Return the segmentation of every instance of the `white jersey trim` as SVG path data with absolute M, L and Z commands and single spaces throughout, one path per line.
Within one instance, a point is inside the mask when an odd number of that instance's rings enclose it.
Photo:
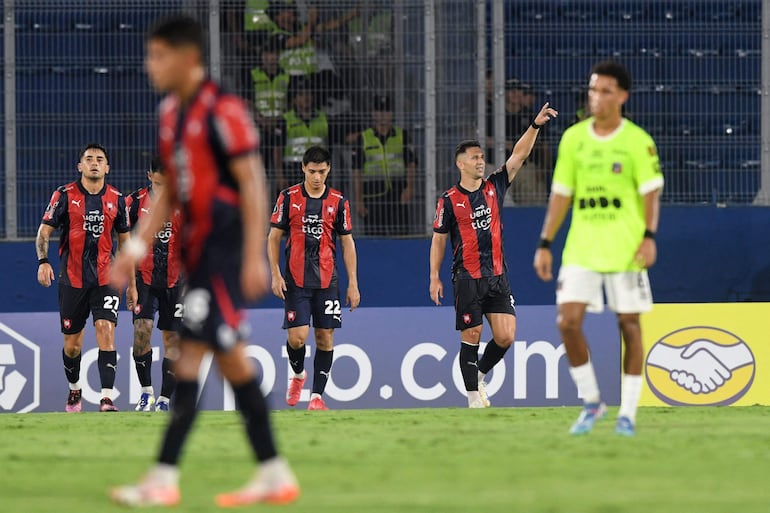
M 603 142 L 608 141 L 615 137 L 624 127 L 626 123 L 626 119 L 621 117 L 621 121 L 617 128 L 610 133 L 606 135 L 599 135 L 595 132 L 594 128 L 594 124 L 593 119 L 589 124 L 589 132 L 592 137 L 597 140 Z
M 553 181 L 551 189 L 552 193 L 567 197 L 572 197 L 574 192 L 573 189 L 563 184 Z
M 638 190 L 641 195 L 645 195 L 653 191 L 663 188 L 664 183 L 664 179 L 662 175 L 661 176 L 657 176 L 640 185 Z

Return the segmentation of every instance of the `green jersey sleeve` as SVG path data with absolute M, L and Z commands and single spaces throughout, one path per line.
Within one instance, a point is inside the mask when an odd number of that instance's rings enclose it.
M 568 129 L 563 135 L 559 145 L 552 183 L 552 192 L 564 196 L 571 197 L 575 194 L 576 180 L 576 176 L 574 160 L 573 141 L 575 140 L 575 134 L 573 129 Z
M 633 155 L 634 161 L 634 177 L 638 192 L 643 195 L 663 187 L 664 180 L 655 143 L 651 137 L 639 128 L 640 136 L 639 144 L 635 145 L 635 150 Z

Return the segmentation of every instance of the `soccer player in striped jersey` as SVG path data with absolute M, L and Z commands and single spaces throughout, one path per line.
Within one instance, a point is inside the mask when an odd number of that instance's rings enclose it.
M 137 304 L 132 308 L 134 331 L 133 358 L 142 391 L 135 411 L 151 411 L 154 405 L 156 411 L 168 411 L 170 398 L 176 385 L 176 380 L 172 365 L 178 351 L 179 330 L 183 307 L 181 300 L 182 287 L 179 236 L 182 225 L 181 209 L 175 209 L 160 231 L 155 234 L 152 249 L 139 264 L 136 272 Z M 147 174 L 150 184 L 136 191 L 127 197 L 126 202 L 131 226 L 136 226 L 140 219 L 150 214 L 154 198 L 165 190 L 166 178 L 159 156 L 154 156 Z M 161 331 L 164 348 L 164 357 L 162 363 L 162 382 L 160 395 L 156 404 L 152 385 L 151 368 L 153 356 L 150 341 L 156 311 L 158 315 L 158 327 Z
M 488 178 L 484 178 L 486 164 L 483 151 L 478 141 L 462 141 L 455 150 L 455 161 L 460 173 L 460 181 L 438 199 L 430 257 L 430 297 L 438 306 L 443 295 L 443 285 L 438 275 L 445 252 L 447 239 L 451 239 L 453 256 L 452 275 L 456 314 L 456 327 L 461 336 L 459 363 L 470 408 L 481 408 L 491 406 L 486 391 L 485 376 L 502 358 L 514 340 L 516 322 L 514 300 L 507 277 L 503 241 L 502 210 L 505 193 L 530 154 L 541 127 L 559 114 L 546 103 L 516 144 L 508 161 Z M 477 358 L 484 315 L 491 326 L 493 339 L 487 344 L 482 359 Z
M 80 372 L 84 329 L 88 316 L 92 314 L 98 348 L 98 364 L 101 388 L 100 412 L 118 411 L 113 402 L 117 355 L 114 344 L 115 328 L 118 318 L 119 292 L 109 285 L 115 234 L 121 247 L 128 239 L 129 224 L 126 213 L 125 198 L 117 189 L 106 183 L 106 176 L 110 170 L 109 159 L 106 149 L 98 144 L 91 143 L 84 147 L 77 167 L 81 175 L 77 181 L 61 186 L 54 192 L 46 209 L 37 233 L 36 246 L 38 261 L 38 283 L 49 288 L 54 278 L 54 272 L 48 260 L 49 241 L 55 230 L 61 228 L 59 251 L 61 262 L 58 287 L 61 329 L 64 336 L 63 360 L 65 373 L 69 386 L 69 394 L 65 408 L 65 412 L 80 412 L 82 408 L 82 390 L 80 382 Z M 129 290 L 128 302 L 133 303 L 136 299 Z
M 340 192 L 326 185 L 330 169 L 330 153 L 324 148 L 315 146 L 308 149 L 303 156 L 302 168 L 305 178 L 303 182 L 286 189 L 279 194 L 271 219 L 271 228 L 268 238 L 268 255 L 272 276 L 272 292 L 286 303 L 283 328 L 288 330 L 286 350 L 294 376 L 290 379 L 286 399 L 288 405 L 295 406 L 299 401 L 307 375 L 304 364 L 310 320 L 312 315 L 316 345 L 313 386 L 308 410 L 328 410 L 322 397 L 330 375 L 333 357 L 333 330 L 341 326 L 341 310 L 336 261 L 336 241 L 339 236 L 348 277 L 346 303 L 352 312 L 360 303 L 360 294 L 358 289 L 356 252 L 352 232 L 350 205 Z M 286 278 L 282 275 L 279 264 L 281 239 L 286 235 Z

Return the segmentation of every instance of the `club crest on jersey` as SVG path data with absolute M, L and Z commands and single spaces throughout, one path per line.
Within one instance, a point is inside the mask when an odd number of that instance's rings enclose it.
M 490 197 L 494 197 L 495 196 L 495 192 L 494 189 L 490 189 L 488 192 L 488 194 Z
M 63 325 L 65 329 L 67 329 L 71 328 L 71 320 L 69 319 L 64 319 L 63 321 Z
M 289 322 L 293 322 L 295 320 L 296 316 L 296 312 L 294 311 L 288 311 L 287 314 L 287 319 Z
M 471 323 L 471 315 L 467 313 L 465 314 L 463 314 L 462 319 L 463 317 L 463 321 L 466 325 Z
M 113 210 L 114 208 L 114 204 L 112 202 L 108 202 L 107 205 L 107 209 L 109 210 Z
M 620 174 L 622 171 L 622 164 L 619 162 L 614 162 L 612 165 L 612 173 L 615 174 Z

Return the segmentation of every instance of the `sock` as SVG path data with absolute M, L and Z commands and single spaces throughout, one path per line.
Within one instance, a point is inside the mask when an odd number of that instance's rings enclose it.
M 98 366 L 101 384 L 102 389 L 112 389 L 114 386 L 117 361 L 117 351 L 108 351 L 98 350 Z
M 166 398 L 170 398 L 174 391 L 177 385 L 176 377 L 173 371 L 173 361 L 165 357 L 162 361 L 162 383 L 160 395 Z
M 244 384 L 233 387 L 236 403 L 243 417 L 250 443 L 258 461 L 262 462 L 277 456 L 269 420 L 267 403 L 258 385 L 255 377 Z M 175 401 L 175 408 L 178 408 L 179 396 Z
M 634 424 L 635 422 L 637 409 L 642 389 L 643 380 L 641 375 L 633 375 L 625 374 L 622 379 L 621 398 L 621 403 L 619 411 L 619 416 L 627 416 Z
M 482 400 L 478 391 L 469 391 L 467 392 L 468 404 L 470 405 L 474 403 L 474 402 L 478 402 Z
M 591 359 L 587 363 L 574 367 L 570 367 L 569 371 L 576 386 L 578 391 L 578 395 L 582 398 L 585 404 L 600 402 L 600 393 Z
M 65 372 L 67 380 L 70 384 L 74 384 L 79 382 L 80 369 L 82 353 L 79 353 L 76 357 L 72 358 L 66 355 L 62 349 L 62 354 Z M 76 388 L 79 389 L 80 387 Z
M 183 446 L 197 413 L 198 381 L 179 381 L 176 388 L 174 409 L 165 433 L 158 462 L 162 464 L 173 465 L 177 464 Z
M 324 393 L 330 374 L 333 358 L 333 351 L 323 351 L 316 348 L 314 360 L 314 378 L 312 390 L 312 393 L 321 395 Z
M 142 387 L 147 387 L 152 385 L 151 371 L 152 359 L 152 351 L 148 351 L 147 353 L 138 356 L 134 355 L 133 357 L 139 382 Z
M 297 375 L 301 374 L 304 370 L 305 356 L 306 350 L 304 345 L 297 349 L 292 348 L 287 341 L 286 346 L 290 365 L 292 369 Z
M 478 373 L 486 374 L 503 358 L 509 347 L 504 348 L 499 346 L 493 339 L 487 344 L 482 358 L 478 362 Z
M 478 391 L 478 346 L 462 341 L 459 357 L 459 363 L 461 372 L 465 386 L 466 391 Z
M 103 398 L 107 398 L 111 400 L 113 399 L 113 388 L 102 388 L 101 391 L 101 397 Z

